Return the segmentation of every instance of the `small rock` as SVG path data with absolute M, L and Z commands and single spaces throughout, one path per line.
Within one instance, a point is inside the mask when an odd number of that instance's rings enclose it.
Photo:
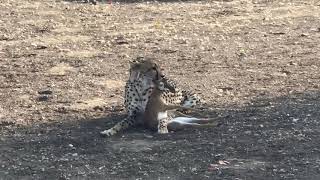
M 93 109 L 93 110 L 98 111 L 104 111 L 104 108 L 100 106 L 95 106 Z
M 128 41 L 126 41 L 124 37 L 117 37 L 115 40 L 116 44 L 121 45 L 125 44 L 129 44 Z
M 104 166 L 102 166 L 98 168 L 100 170 L 106 167 Z
M 54 92 L 50 90 L 41 90 L 37 92 L 39 93 L 37 94 L 45 95 L 43 94 L 47 95 L 50 95 Z
M 230 162 L 225 160 L 219 160 L 218 163 L 220 165 L 225 165 L 230 164 Z
M 68 146 L 72 148 L 74 147 L 73 144 L 69 144 Z
M 144 137 L 149 138 L 153 138 L 153 136 L 152 135 L 148 135 L 144 134 Z
M 295 62 L 291 61 L 290 60 L 289 65 L 293 65 L 295 66 L 299 65 Z
M 33 45 L 36 50 L 40 50 L 48 48 L 48 46 L 39 44 L 32 44 L 32 47 Z
M 67 158 L 63 158 L 65 157 L 58 159 L 61 161 L 65 161 L 65 162 L 70 160 Z
M 286 172 L 285 169 L 280 169 L 279 172 Z
M 67 113 L 67 108 L 65 107 L 59 107 L 54 111 L 61 113 Z
M 45 95 L 42 95 L 38 97 L 37 100 L 40 101 L 48 101 L 49 100 L 49 96 Z
M 191 167 L 191 172 L 196 172 L 197 170 L 197 168 L 193 167 L 192 169 Z

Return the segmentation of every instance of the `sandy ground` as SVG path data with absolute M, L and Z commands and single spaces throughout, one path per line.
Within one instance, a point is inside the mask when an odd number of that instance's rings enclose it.
M 77 1 L 41 0 L 0 0 L 0 179 L 247 179 L 298 179 L 315 180 L 320 179 L 320 91 L 320 1 L 290 0 L 285 1 L 247 0 L 139 2 L 101 3 L 94 5 Z M 193 90 L 201 95 L 207 102 L 206 108 L 199 109 L 199 114 L 212 117 L 223 116 L 218 127 L 186 130 L 161 136 L 142 128 L 134 128 L 111 138 L 101 138 L 98 132 L 113 125 L 124 117 L 123 98 L 124 85 L 128 75 L 129 61 L 138 56 L 151 56 L 156 58 L 163 70 L 183 88 Z

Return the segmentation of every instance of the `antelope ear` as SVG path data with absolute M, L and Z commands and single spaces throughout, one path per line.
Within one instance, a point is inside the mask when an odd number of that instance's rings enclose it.
M 163 75 L 161 71 L 161 70 L 157 64 L 154 64 L 153 67 L 156 71 L 157 75 L 156 79 L 157 77 L 157 80 L 161 80 L 163 76 L 161 75 Z
M 161 80 L 158 84 L 159 87 L 157 87 L 161 90 L 164 90 L 164 84 Z

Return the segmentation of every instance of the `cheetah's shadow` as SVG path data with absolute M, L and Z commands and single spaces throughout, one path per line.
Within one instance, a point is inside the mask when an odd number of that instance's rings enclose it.
M 188 168 L 196 162 L 199 167 L 205 167 L 210 163 L 221 159 L 232 158 L 245 159 L 249 162 L 262 162 L 266 168 L 253 175 L 259 179 L 269 173 L 275 173 L 272 169 L 274 164 L 286 169 L 288 164 L 300 170 L 296 172 L 302 176 L 307 172 L 315 174 L 317 165 L 315 160 L 317 155 L 316 151 L 319 147 L 319 131 L 318 120 L 320 116 L 319 92 L 304 92 L 304 93 L 272 98 L 260 98 L 251 102 L 246 106 L 239 107 L 235 105 L 222 108 L 213 107 L 208 113 L 229 115 L 219 127 L 182 131 L 165 135 L 159 135 L 139 127 L 130 129 L 112 137 L 104 138 L 99 135 L 99 131 L 109 128 L 126 116 L 118 113 L 113 113 L 103 118 L 95 119 L 85 119 L 77 121 L 66 121 L 27 127 L 16 127 L 8 128 L 12 125 L 5 125 L 1 127 L 0 152 L 0 162 L 4 168 L 11 167 L 6 175 L 0 168 L 0 177 L 7 179 L 12 179 L 13 175 L 21 177 L 30 177 L 34 175 L 40 179 L 57 179 L 68 176 L 79 177 L 83 171 L 88 178 L 103 179 L 107 173 L 111 178 L 141 177 L 140 173 L 151 169 L 154 177 L 160 177 L 161 172 L 169 173 L 173 178 L 178 166 Z M 230 168 L 224 170 L 224 176 L 231 175 L 247 174 L 251 172 L 249 168 L 244 167 L 239 169 Z M 300 167 L 300 164 L 307 160 L 309 164 Z M 169 167 L 158 170 L 163 164 Z M 286 156 L 279 154 L 279 150 L 286 153 Z M 142 170 L 136 170 L 137 163 Z M 154 163 L 155 159 L 159 163 Z

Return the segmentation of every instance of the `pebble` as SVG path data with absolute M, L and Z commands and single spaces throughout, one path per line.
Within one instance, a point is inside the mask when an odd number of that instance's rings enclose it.
M 48 101 L 49 99 L 50 98 L 46 95 L 42 95 L 38 97 L 37 100 L 40 101 Z
M 73 144 L 69 144 L 68 146 L 72 148 L 74 147 Z
M 42 90 L 38 91 L 38 94 L 44 95 L 48 95 L 53 94 L 53 91 L 49 90 Z

